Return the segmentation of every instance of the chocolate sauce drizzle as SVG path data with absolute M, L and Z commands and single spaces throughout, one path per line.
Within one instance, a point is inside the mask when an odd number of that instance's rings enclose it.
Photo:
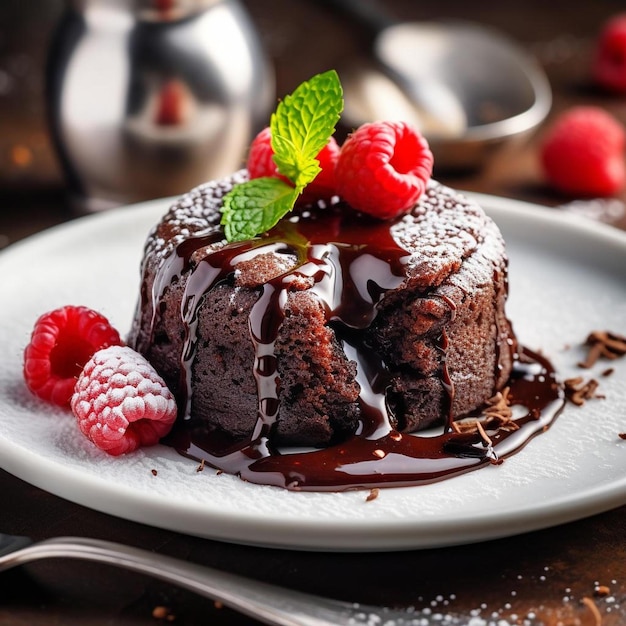
M 389 291 L 400 287 L 407 279 L 408 252 L 395 240 L 390 223 L 359 218 L 350 223 L 350 212 L 339 206 L 303 213 L 284 220 L 263 236 L 244 242 L 216 246 L 223 236 L 218 227 L 185 240 L 163 263 L 155 279 L 152 296 L 154 326 L 163 289 L 189 271 L 180 310 L 185 333 L 181 365 L 180 406 L 184 418 L 188 417 L 193 400 L 192 371 L 196 349 L 198 312 L 204 294 L 224 283 L 233 284 L 238 264 L 263 254 L 284 255 L 290 269 L 259 286 L 259 297 L 249 314 L 249 331 L 255 350 L 253 369 L 259 397 L 256 425 L 249 439 L 225 445 L 219 436 L 182 418 L 165 442 L 185 455 L 254 483 L 267 484 L 294 490 L 322 491 L 422 484 L 432 482 L 488 464 L 493 464 L 522 447 L 532 436 L 546 429 L 563 406 L 562 394 L 549 361 L 528 350 L 519 350 L 510 382 L 511 403 L 522 406 L 515 430 L 500 429 L 489 433 L 489 444 L 479 432 L 461 433 L 454 431 L 452 409 L 454 386 L 446 365 L 448 339 L 444 327 L 438 345 L 443 357 L 440 380 L 447 403 L 446 422 L 439 433 L 412 435 L 397 432 L 384 395 L 390 377 L 384 362 L 364 340 L 364 332 L 376 317 L 379 300 Z M 360 421 L 357 431 L 341 443 L 312 451 L 276 450 L 272 437 L 279 410 L 279 370 L 274 348 L 284 317 L 284 309 L 292 284 L 305 281 L 324 308 L 326 318 L 344 347 L 347 357 L 357 363 L 357 381 L 360 386 Z M 212 250 L 194 265 L 192 253 L 211 245 Z M 455 303 L 440 295 L 453 318 Z M 513 350 L 510 344 L 497 348 Z

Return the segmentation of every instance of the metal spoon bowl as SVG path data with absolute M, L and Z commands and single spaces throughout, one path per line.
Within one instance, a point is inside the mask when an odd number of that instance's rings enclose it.
M 426 611 L 397 609 L 344 602 L 274 585 L 129 546 L 96 539 L 80 537 L 61 537 L 48 539 L 34 543 L 27 538 L 0 533 L 0 572 L 41 559 L 60 558 L 85 560 L 109 565 L 145 574 L 178 586 L 222 603 L 226 606 L 265 624 L 273 626 L 366 626 L 374 624 L 382 626 L 433 626 L 441 623 L 439 616 Z M 446 624 L 467 624 L 470 616 L 446 616 Z
M 339 70 L 345 93 L 344 123 L 352 127 L 377 119 L 402 119 L 416 124 L 427 137 L 435 154 L 437 167 L 463 168 L 480 166 L 493 148 L 536 127 L 547 115 L 551 106 L 551 89 L 544 72 L 531 55 L 502 35 L 483 26 L 467 22 L 450 22 L 398 23 L 373 1 L 325 0 L 327 4 L 348 14 L 362 26 L 370 43 L 369 59 L 346 62 Z

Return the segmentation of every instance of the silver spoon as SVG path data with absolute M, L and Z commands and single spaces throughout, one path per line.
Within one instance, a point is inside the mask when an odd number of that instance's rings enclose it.
M 464 132 L 467 126 L 467 120 L 463 104 L 453 90 L 432 73 L 420 71 L 421 64 L 413 62 L 407 65 L 400 59 L 396 58 L 393 32 L 399 25 L 395 19 L 386 13 L 382 6 L 373 1 L 353 0 L 322 0 L 330 7 L 346 14 L 361 27 L 371 48 L 371 60 L 375 62 L 375 69 L 400 90 L 409 104 L 403 111 L 403 117 L 417 126 L 427 135 L 458 136 Z M 353 84 L 352 76 L 348 76 L 348 88 Z M 402 56 L 406 50 L 400 50 Z
M 206 597 L 219 601 L 224 605 L 263 623 L 278 626 L 354 626 L 375 624 L 379 626 L 426 626 L 442 623 L 427 612 L 397 610 L 342 602 L 276 586 L 128 546 L 90 538 L 68 537 L 53 538 L 34 543 L 25 537 L 0 534 L 0 572 L 39 559 L 60 558 L 79 559 L 104 563 L 149 575 L 187 589 Z M 466 618 L 445 615 L 445 625 L 466 624 Z
M 502 35 L 474 23 L 400 22 L 385 12 L 381 4 L 372 0 L 322 0 L 325 4 L 350 16 L 365 32 L 370 47 L 371 57 L 365 61 L 361 58 L 350 67 L 349 61 L 340 73 L 345 93 L 345 121 L 355 126 L 373 119 L 402 119 L 417 124 L 428 138 L 439 166 L 460 167 L 479 165 L 482 158 L 493 144 L 521 134 L 537 126 L 548 114 L 551 104 L 551 90 L 544 72 L 530 55 Z

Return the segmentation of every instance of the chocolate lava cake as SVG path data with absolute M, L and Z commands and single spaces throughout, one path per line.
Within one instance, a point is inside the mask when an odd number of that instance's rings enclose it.
M 396 430 L 410 433 L 466 416 L 486 403 L 508 381 L 517 344 L 504 308 L 507 295 L 507 260 L 503 239 L 495 224 L 476 203 L 433 180 L 411 212 L 393 221 L 380 221 L 356 212 L 339 200 L 330 204 L 296 209 L 269 232 L 245 242 L 226 243 L 220 223 L 222 198 L 233 186 L 248 179 L 245 169 L 230 177 L 203 184 L 179 199 L 153 230 L 146 243 L 140 295 L 128 344 L 146 356 L 177 396 L 180 420 L 207 431 L 241 440 L 257 437 L 259 428 L 266 428 L 276 444 L 325 446 L 359 432 L 368 413 L 383 412 Z

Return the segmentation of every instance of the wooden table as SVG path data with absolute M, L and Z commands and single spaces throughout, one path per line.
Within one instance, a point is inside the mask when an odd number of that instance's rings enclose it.
M 523 618 L 533 614 L 546 625 L 589 626 L 599 624 L 594 609 L 598 610 L 604 626 L 626 625 L 626 507 L 559 527 L 501 540 L 459 547 L 402 552 L 342 554 L 272 550 L 209 541 L 130 522 L 69 503 L 0 471 L 0 531 L 40 538 L 62 535 L 85 535 L 117 541 L 287 586 L 351 601 L 432 608 L 433 612 L 479 615 L 489 623 L 524 624 Z M 63 183 L 47 137 L 41 101 L 40 70 L 45 52 L 46 35 L 62 3 L 39 0 L 40 10 L 28 13 L 9 3 L 0 8 L 0 70 L 15 78 L 13 88 L 0 94 L 0 248 L 47 227 L 76 217 L 66 205 Z M 182 625 L 249 624 L 253 621 L 185 591 L 139 575 L 92 564 L 59 560 L 37 563 L 3 574 L 0 586 L 0 624 L 34 626 L 177 623 Z M 430 4 L 396 0 L 387 4 L 403 19 L 466 17 L 498 27 L 535 54 L 547 70 L 555 95 L 552 116 L 572 105 L 586 103 L 602 105 L 626 123 L 626 99 L 606 96 L 590 84 L 588 63 L 598 29 L 607 17 L 621 9 L 621 2 L 585 3 L 533 1 L 510 3 L 442 1 Z M 285 93 L 306 77 L 333 65 L 347 49 L 356 45 L 354 36 L 343 23 L 310 2 L 295 3 L 291 0 L 250 0 L 247 4 L 277 69 L 278 94 Z M 436 172 L 439 179 L 456 187 L 545 204 L 557 210 L 571 200 L 557 195 L 544 184 L 537 162 L 537 149 L 545 126 L 522 144 L 502 148 L 478 171 L 462 173 Z M 617 227 L 626 228 L 623 195 L 614 203 L 615 213 L 599 215 Z M 164 607 L 164 614 L 152 614 L 157 607 Z

